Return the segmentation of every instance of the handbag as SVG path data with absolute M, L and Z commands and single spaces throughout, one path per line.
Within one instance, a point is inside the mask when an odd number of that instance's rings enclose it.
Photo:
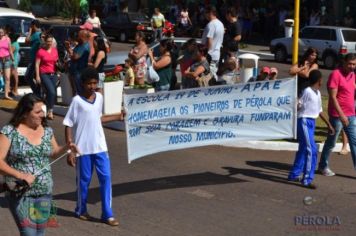
M 147 72 L 147 81 L 150 83 L 155 83 L 159 81 L 160 79 L 159 75 L 158 74 L 153 67 L 153 66 L 150 60 L 147 60 L 148 67 Z
M 199 76 L 197 80 L 199 87 L 209 87 L 209 82 L 212 78 L 213 76 L 211 72 L 210 71 L 207 75 L 203 75 L 205 74 Z
M 63 73 L 65 72 L 65 67 L 64 63 L 59 60 L 57 60 L 56 65 L 55 63 L 56 69 L 57 71 Z

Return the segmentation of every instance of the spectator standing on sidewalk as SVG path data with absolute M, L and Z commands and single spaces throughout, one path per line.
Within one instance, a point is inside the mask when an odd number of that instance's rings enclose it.
M 224 33 L 223 48 L 224 55 L 220 58 L 220 63 L 224 60 L 228 59 L 229 57 L 233 56 L 237 58 L 238 57 L 239 43 L 241 39 L 241 36 L 242 32 L 240 23 L 239 23 L 237 14 L 235 8 L 228 8 L 225 15 L 227 22 L 225 35 Z
M 180 14 L 179 25 L 184 32 L 189 32 L 187 31 L 191 28 L 192 24 L 190 17 L 189 19 L 189 15 L 188 8 L 185 6 L 184 6 L 181 11 Z
M 99 28 L 101 27 L 101 23 L 99 18 L 96 14 L 96 10 L 92 9 L 90 12 L 88 19 L 85 21 L 87 22 L 91 24 L 93 24 L 91 25 L 95 28 Z
M 188 87 L 186 88 L 207 87 L 209 84 L 209 82 L 212 77 L 211 75 L 209 63 L 206 57 L 207 57 L 207 52 L 208 50 L 206 46 L 202 44 L 197 44 L 196 47 L 195 51 L 192 56 L 194 63 L 185 71 L 185 75 L 187 82 Z
M 331 152 L 334 147 L 341 130 L 343 129 L 348 137 L 354 167 L 356 170 L 356 122 L 354 101 L 355 89 L 355 75 L 354 71 L 356 67 L 356 54 L 350 53 L 343 58 L 343 66 L 334 70 L 330 75 L 327 85 L 329 96 L 328 110 L 330 123 L 335 128 L 335 134 L 328 134 L 327 138 L 324 145 L 319 164 L 319 171 L 325 176 L 334 176 L 335 174 L 329 167 L 329 162 L 328 162 Z
M 161 13 L 159 8 L 155 8 L 154 10 L 154 14 L 152 15 L 151 22 L 152 27 L 155 33 L 154 36 L 154 40 L 160 41 L 162 38 L 162 33 L 165 22 L 165 18 L 163 14 Z
M 293 181 L 300 181 L 304 187 L 314 189 L 317 187 L 312 182 L 314 178 L 314 174 L 317 160 L 317 156 L 318 150 L 314 138 L 316 120 L 318 116 L 327 124 L 330 134 L 333 135 L 335 131 L 323 112 L 322 109 L 322 104 L 321 95 L 319 90 L 321 86 L 322 76 L 321 72 L 318 70 L 313 70 L 310 74 L 310 86 L 304 90 L 301 97 L 298 102 L 298 117 L 297 124 L 298 150 L 296 154 L 294 164 L 288 176 L 288 180 Z
M 95 53 L 92 61 L 87 64 L 90 65 L 97 69 L 99 75 L 98 88 L 98 93 L 99 91 L 102 95 L 103 94 L 104 80 L 105 80 L 104 65 L 106 64 L 107 58 L 105 42 L 103 38 L 101 37 L 96 37 L 94 41 L 94 43 Z
M 146 76 L 147 70 L 147 63 L 146 58 L 149 50 L 147 45 L 145 42 L 145 37 L 143 32 L 141 31 L 137 31 L 135 35 L 135 39 L 136 43 L 133 48 L 129 51 L 128 57 L 132 59 L 135 63 L 135 71 L 134 69 L 135 75 L 135 84 L 142 85 L 145 83 Z
M 4 98 L 7 99 L 12 100 L 12 99 L 9 94 L 10 92 L 10 87 L 11 67 L 12 63 L 14 60 L 14 58 L 11 46 L 11 42 L 10 38 L 6 35 L 5 36 L 5 32 L 4 28 L 0 28 L 0 71 L 3 71 L 3 75 L 5 82 L 5 93 Z
M 14 96 L 18 96 L 18 81 L 19 81 L 17 69 L 19 63 L 20 57 L 19 51 L 20 47 L 19 42 L 17 41 L 20 35 L 18 34 L 12 33 L 10 34 L 12 53 L 13 51 L 14 60 L 11 67 L 11 75 L 13 78 L 13 86 L 11 91 Z
M 173 72 L 172 69 L 172 59 L 171 50 L 172 52 L 174 46 L 172 41 L 169 39 L 165 39 L 160 41 L 160 45 L 159 50 L 160 54 L 158 59 L 154 58 L 153 51 L 152 49 L 148 51 L 148 56 L 149 56 L 152 63 L 153 68 L 154 68 L 159 76 L 159 81 L 154 84 L 156 92 L 157 91 L 167 91 L 170 89 L 170 85 Z
M 87 31 L 81 30 L 80 30 L 78 34 L 78 42 L 77 46 L 73 49 L 71 48 L 69 44 L 66 44 L 66 49 L 71 59 L 71 61 L 69 71 L 69 75 L 72 86 L 73 92 L 73 94 L 78 94 L 81 92 L 82 88 L 82 84 L 80 79 L 81 73 L 81 71 L 87 67 L 88 65 L 89 58 L 90 48 L 88 41 L 88 37 Z
M 302 91 L 309 86 L 309 73 L 313 70 L 318 69 L 317 59 L 318 57 L 318 53 L 317 49 L 310 47 L 309 47 L 302 57 L 299 64 L 293 64 L 289 71 L 290 75 L 297 75 L 298 83 L 297 88 L 298 92 L 298 96 L 301 96 Z
M 26 42 L 30 44 L 31 47 L 30 52 L 30 61 L 27 67 L 26 73 L 25 76 L 25 80 L 29 83 L 31 88 L 33 92 L 36 96 L 41 97 L 41 87 L 37 84 L 36 84 L 34 79 L 35 73 L 35 66 L 36 54 L 40 47 L 42 41 L 41 39 L 41 35 L 40 22 L 37 20 L 33 20 L 31 23 L 30 28 L 28 34 L 26 38 Z
M 88 41 L 90 49 L 90 53 L 88 58 L 88 62 L 91 62 L 92 58 L 93 57 L 95 53 L 94 42 L 95 37 L 97 37 L 97 34 L 93 32 L 93 25 L 91 23 L 87 22 L 80 26 L 80 31 L 84 31 L 84 34 L 86 34 L 88 39 L 87 41 Z
M 57 97 L 56 86 L 58 78 L 56 71 L 56 63 L 58 59 L 58 53 L 57 48 L 52 47 L 53 41 L 53 35 L 45 35 L 45 43 L 38 51 L 36 55 L 36 61 L 35 68 L 36 74 L 35 79 L 36 77 L 36 82 L 40 87 L 42 84 L 45 89 L 46 104 L 47 108 L 47 113 L 46 115 L 48 119 L 52 120 L 54 119 L 53 110 Z
M 205 11 L 205 15 L 209 22 L 206 26 L 204 30 L 202 38 L 202 42 L 208 49 L 208 54 L 209 54 L 211 58 L 210 65 L 210 71 L 215 78 L 216 81 L 217 79 L 217 72 L 219 64 L 220 54 L 220 52 L 224 37 L 224 26 L 221 21 L 217 18 L 217 12 L 215 7 L 210 5 L 206 7 Z

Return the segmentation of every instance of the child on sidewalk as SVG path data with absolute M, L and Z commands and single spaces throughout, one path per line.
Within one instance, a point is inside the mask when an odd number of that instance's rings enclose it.
M 301 181 L 303 186 L 314 190 L 316 187 L 312 182 L 314 178 L 314 174 L 317 160 L 317 149 L 314 138 L 315 126 L 316 120 L 318 116 L 327 124 L 330 133 L 336 132 L 322 111 L 322 104 L 320 92 L 319 90 L 321 86 L 322 75 L 319 70 L 312 70 L 309 76 L 310 86 L 303 91 L 298 103 L 297 135 L 299 146 L 295 158 L 294 164 L 289 174 L 288 179 L 290 181 Z M 303 172 L 303 177 L 300 176 Z
M 102 205 L 102 213 L 101 218 L 103 222 L 111 226 L 116 226 L 120 223 L 114 218 L 111 205 L 112 197 L 110 162 L 104 133 L 102 123 L 121 119 L 121 114 L 109 115 L 102 115 L 103 105 L 103 97 L 100 93 L 96 92 L 99 77 L 98 73 L 94 67 L 88 67 L 82 71 L 81 78 L 83 90 L 81 94 L 75 96 L 64 119 L 66 142 L 69 144 L 76 143 L 82 155 L 76 160 L 75 156 L 69 154 L 67 161 L 69 165 L 77 167 L 77 205 L 75 211 L 76 216 L 82 220 L 90 220 L 86 205 L 88 196 L 88 190 L 92 176 L 93 168 L 95 167 L 99 180 Z
M 130 58 L 127 58 L 125 61 L 125 85 L 128 86 L 134 86 L 135 84 L 135 78 L 134 71 L 133 69 L 135 65 L 134 61 Z

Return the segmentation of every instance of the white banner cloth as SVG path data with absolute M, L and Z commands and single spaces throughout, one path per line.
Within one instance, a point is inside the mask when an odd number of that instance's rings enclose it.
M 232 85 L 171 91 L 147 94 L 133 94 L 124 96 L 124 104 L 126 112 L 125 123 L 126 127 L 128 156 L 129 163 L 134 160 L 146 155 L 164 151 L 209 145 L 219 145 L 227 142 L 243 140 L 270 140 L 296 137 L 296 111 L 297 99 L 295 78 L 289 78 L 275 81 L 265 81 Z

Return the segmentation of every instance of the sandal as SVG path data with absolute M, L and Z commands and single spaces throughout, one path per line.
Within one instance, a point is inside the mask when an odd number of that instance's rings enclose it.
M 4 99 L 7 100 L 12 100 L 14 99 L 8 96 L 4 96 Z
M 54 116 L 52 112 L 48 112 L 47 117 L 47 119 L 52 120 L 54 120 Z
M 339 153 L 339 155 L 346 155 L 350 152 L 346 149 L 342 149 Z

